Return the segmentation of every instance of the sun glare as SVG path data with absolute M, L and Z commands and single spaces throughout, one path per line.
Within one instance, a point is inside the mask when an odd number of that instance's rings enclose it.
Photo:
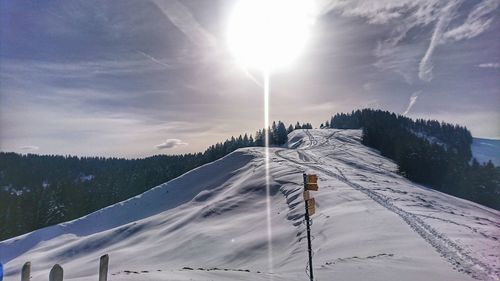
M 313 9 L 312 0 L 240 0 L 236 5 L 229 21 L 228 34 L 228 42 L 229 48 L 235 58 L 246 68 L 255 68 L 261 71 L 263 75 L 264 105 L 264 128 L 269 128 L 269 107 L 270 73 L 288 65 L 295 59 L 304 47 L 309 34 L 309 28 L 312 22 Z M 269 273 L 273 272 L 272 236 L 271 215 L 270 170 L 269 147 L 269 130 L 265 130 L 265 160 L 266 202 L 267 229 L 268 241 L 268 255 Z
M 229 20 L 228 33 L 228 43 L 230 50 L 235 58 L 246 67 L 258 69 L 262 71 L 272 71 L 287 66 L 297 57 L 304 47 L 309 35 L 309 28 L 313 20 L 313 5 L 312 0 L 242 0 L 237 3 Z

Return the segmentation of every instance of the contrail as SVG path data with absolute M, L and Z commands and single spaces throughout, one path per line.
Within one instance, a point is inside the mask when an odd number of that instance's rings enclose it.
M 410 96 L 410 100 L 407 108 L 403 113 L 403 115 L 407 115 L 417 100 L 418 96 L 422 93 L 421 91 L 417 91 Z
M 172 68 L 172 66 L 159 60 L 148 54 L 144 52 L 137 50 L 136 51 L 136 52 L 144 56 L 154 62 L 167 68 Z
M 436 24 L 428 47 L 424 55 L 419 64 L 419 70 L 418 75 L 421 80 L 426 82 L 430 82 L 433 78 L 433 68 L 432 57 L 436 47 L 441 44 L 443 44 L 443 35 L 452 20 L 453 20 L 455 12 L 458 7 L 460 3 L 450 2 L 443 10 L 442 14 L 439 18 Z

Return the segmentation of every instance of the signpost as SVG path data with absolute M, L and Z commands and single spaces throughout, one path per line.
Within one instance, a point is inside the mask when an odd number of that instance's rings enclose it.
M 315 214 L 315 199 L 313 198 L 306 200 L 308 208 L 307 206 L 307 212 L 309 216 L 309 217 Z
M 304 201 L 305 201 L 311 198 L 310 195 L 309 191 L 307 190 L 303 192 Z
M 312 249 L 311 245 L 310 224 L 310 216 L 315 215 L 315 199 L 310 196 L 310 191 L 318 191 L 317 176 L 313 174 L 308 175 L 304 173 L 303 175 L 304 185 L 304 193 L 303 193 L 305 204 L 305 217 L 307 229 L 308 253 L 309 259 L 310 281 L 314 281 L 312 259 Z

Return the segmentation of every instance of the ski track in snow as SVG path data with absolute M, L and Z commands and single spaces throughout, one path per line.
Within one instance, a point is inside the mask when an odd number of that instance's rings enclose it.
M 324 141 L 319 145 L 315 137 L 306 128 L 305 132 L 309 141 L 309 145 L 302 149 L 297 150 L 301 160 L 304 159 L 304 162 L 299 162 L 292 158 L 285 156 L 284 153 L 290 150 L 284 149 L 275 151 L 275 155 L 301 166 L 306 166 L 314 170 L 335 178 L 340 181 L 363 193 L 382 206 L 401 217 L 406 223 L 426 241 L 431 245 L 449 262 L 459 271 L 466 273 L 479 280 L 500 280 L 500 269 L 492 267 L 471 256 L 461 247 L 449 239 L 444 235 L 423 221 L 416 215 L 400 208 L 391 203 L 391 199 L 351 181 L 345 176 L 341 170 L 335 167 L 339 173 L 338 174 L 330 170 L 324 168 L 324 164 L 316 160 L 310 160 L 315 158 L 307 155 L 307 151 L 316 148 L 325 146 L 330 143 L 330 139 L 340 132 L 336 131 L 326 137 Z M 328 147 L 332 150 L 336 149 L 335 145 Z M 481 235 L 487 236 L 485 233 Z

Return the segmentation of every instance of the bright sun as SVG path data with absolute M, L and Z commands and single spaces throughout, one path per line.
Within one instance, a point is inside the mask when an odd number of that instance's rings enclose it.
M 309 28 L 313 21 L 313 5 L 312 0 L 240 0 L 236 5 L 229 20 L 228 35 L 228 42 L 230 50 L 237 60 L 245 66 L 267 72 L 282 68 L 290 64 L 298 55 L 304 47 L 309 35 Z

